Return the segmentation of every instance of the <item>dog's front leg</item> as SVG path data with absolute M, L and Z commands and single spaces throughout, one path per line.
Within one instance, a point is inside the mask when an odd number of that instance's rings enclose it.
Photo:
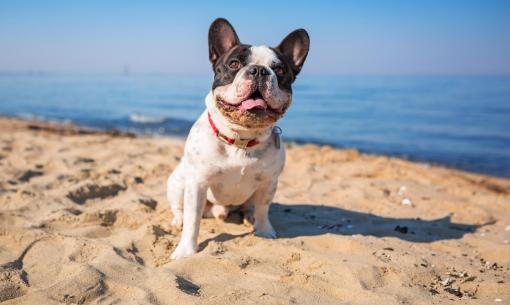
M 268 215 L 270 204 L 271 204 L 275 194 L 277 185 L 277 181 L 271 181 L 273 182 L 264 185 L 259 188 L 253 195 L 252 199 L 254 206 L 254 221 L 255 235 L 267 238 L 277 238 L 276 233 L 271 224 Z
M 180 242 L 170 257 L 173 259 L 178 259 L 191 256 L 197 251 L 197 242 L 200 224 L 206 200 L 206 196 L 207 184 L 195 181 L 189 181 L 193 179 L 186 179 L 184 194 L 183 228 Z

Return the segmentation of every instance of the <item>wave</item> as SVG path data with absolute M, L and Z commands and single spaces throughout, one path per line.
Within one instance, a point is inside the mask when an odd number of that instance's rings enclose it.
M 129 115 L 129 121 L 133 123 L 148 124 L 159 124 L 165 122 L 167 119 L 163 117 L 150 116 L 146 115 L 138 114 L 133 114 Z

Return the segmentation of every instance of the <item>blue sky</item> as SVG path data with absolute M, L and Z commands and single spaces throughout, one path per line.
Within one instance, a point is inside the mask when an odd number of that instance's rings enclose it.
M 307 29 L 311 37 L 311 51 L 304 70 L 311 74 L 440 74 L 480 75 L 510 74 L 510 1 L 488 0 L 425 0 L 421 1 L 401 0 L 303 1 L 208 1 L 204 3 L 192 1 L 50 1 L 0 0 L 0 71 L 22 71 L 39 70 L 51 72 L 119 72 L 127 65 L 132 72 L 160 72 L 198 74 L 206 74 L 211 72 L 207 54 L 207 32 L 209 24 L 218 16 L 226 17 L 233 23 L 242 41 L 247 43 L 276 45 L 288 32 L 300 27 Z

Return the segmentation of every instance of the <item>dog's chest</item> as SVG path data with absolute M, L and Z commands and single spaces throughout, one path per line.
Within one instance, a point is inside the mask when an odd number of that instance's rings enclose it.
M 209 201 L 216 204 L 227 205 L 240 205 L 247 201 L 260 186 L 272 182 L 277 179 L 283 165 L 279 157 L 278 151 L 272 156 L 266 152 L 262 152 L 253 156 L 243 154 L 243 152 L 234 150 L 232 154 L 229 153 L 217 170 L 211 181 L 207 196 Z

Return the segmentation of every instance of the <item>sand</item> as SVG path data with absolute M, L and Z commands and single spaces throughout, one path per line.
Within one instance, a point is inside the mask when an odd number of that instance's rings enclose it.
M 203 219 L 199 237 L 200 251 L 192 258 L 175 261 L 168 259 L 179 239 L 180 232 L 170 226 L 172 215 L 165 197 L 165 180 L 182 155 L 183 141 L 178 139 L 140 138 L 118 133 L 89 132 L 72 126 L 0 118 L 0 303 L 7 304 L 380 304 L 510 304 L 510 181 L 426 164 L 420 164 L 389 157 L 364 155 L 354 150 L 340 150 L 325 146 L 287 144 L 287 164 L 269 215 L 280 238 L 271 240 L 254 237 L 251 227 L 238 223 L 239 215 L 232 215 L 227 222 L 211 219 Z

